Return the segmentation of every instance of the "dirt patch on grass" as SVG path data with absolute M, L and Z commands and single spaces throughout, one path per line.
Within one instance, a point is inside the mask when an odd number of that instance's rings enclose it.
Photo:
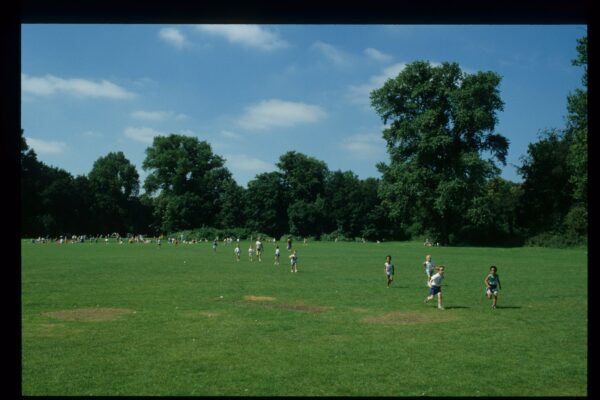
M 135 310 L 120 308 L 79 308 L 77 309 L 56 311 L 43 313 L 42 315 L 52 318 L 61 320 L 72 321 L 110 321 L 118 319 L 120 316 L 135 313 Z
M 271 301 L 275 300 L 275 298 L 270 296 L 244 296 L 244 299 L 252 301 Z
M 446 312 L 442 311 L 433 313 L 417 312 L 406 312 L 396 311 L 377 316 L 372 316 L 363 318 L 362 321 L 366 323 L 377 324 L 398 324 L 402 325 L 421 324 L 426 324 L 451 321 L 457 319 L 457 317 Z

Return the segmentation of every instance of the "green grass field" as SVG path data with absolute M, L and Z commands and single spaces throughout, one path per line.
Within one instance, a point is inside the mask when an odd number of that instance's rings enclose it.
M 273 265 L 274 244 L 266 244 L 263 262 L 248 262 L 248 242 L 242 242 L 242 260 L 236 263 L 232 246 L 220 246 L 214 254 L 209 243 L 191 245 L 81 244 L 34 244 L 23 240 L 21 273 L 22 341 L 22 395 L 128 395 L 285 396 L 292 395 L 427 396 L 582 396 L 587 394 L 588 358 L 588 286 L 586 249 L 426 247 L 419 243 L 295 243 L 299 256 L 298 273 L 291 274 L 284 242 L 280 267 Z M 438 310 L 434 301 L 423 305 L 427 292 L 422 261 L 429 252 L 437 265 L 446 265 L 443 293 L 445 310 Z M 483 281 L 491 264 L 497 265 L 502 284 L 496 311 L 485 297 Z M 392 255 L 396 270 L 394 285 L 387 289 L 383 265 L 387 253 Z

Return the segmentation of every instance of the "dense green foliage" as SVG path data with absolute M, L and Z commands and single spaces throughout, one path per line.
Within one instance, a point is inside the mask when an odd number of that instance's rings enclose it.
M 298 273 L 291 274 L 284 241 L 279 243 L 282 249 L 281 266 L 273 265 L 274 244 L 266 242 L 263 262 L 249 262 L 246 251 L 250 242 L 242 242 L 242 260 L 236 263 L 232 246 L 221 246 L 213 253 L 210 242 L 191 245 L 91 243 L 77 244 L 33 244 L 23 240 L 21 275 L 21 383 L 23 395 L 228 396 L 495 396 L 586 396 L 588 385 L 588 269 L 585 249 L 426 247 L 417 242 L 371 243 L 293 242 L 299 254 Z M 445 310 L 437 310 L 434 304 L 423 304 L 427 291 L 422 263 L 426 253 L 446 268 L 443 291 Z M 496 311 L 485 297 L 483 281 L 491 264 L 497 265 L 502 286 Z M 388 290 L 382 264 L 389 253 L 396 268 L 394 282 Z
M 156 235 L 196 229 L 214 229 L 216 233 L 234 229 L 277 237 L 288 234 L 300 237 L 388 240 L 426 237 L 443 244 L 514 245 L 524 244 L 569 246 L 586 243 L 588 227 L 587 66 L 587 36 L 578 40 L 576 65 L 584 68 L 581 87 L 567 97 L 566 127 L 542 131 L 539 141 L 530 144 L 518 170 L 523 178 L 523 183 L 508 182 L 499 176 L 499 165 L 504 165 L 509 146 L 508 139 L 495 131 L 498 113 L 504 106 L 499 89 L 501 77 L 493 72 L 464 73 L 457 63 L 431 64 L 423 60 L 408 64 L 399 74 L 371 93 L 372 106 L 386 125 L 384 132 L 390 162 L 377 165 L 383 178 L 360 179 L 351 171 L 330 171 L 325 161 L 292 150 L 280 156 L 276 171 L 259 174 L 243 188 L 235 182 L 222 157 L 214 153 L 207 142 L 179 134 L 155 137 L 142 164 L 148 175 L 142 185 L 134 167 L 122 152 L 110 153 L 98 159 L 89 174 L 75 177 L 61 169 L 45 165 L 29 147 L 21 130 L 21 237 L 53 236 L 77 234 L 97 235 L 138 233 Z
M 521 202 L 521 221 L 532 244 L 548 244 L 565 246 L 586 242 L 588 226 L 588 155 L 587 136 L 588 126 L 587 93 L 587 36 L 578 40 L 577 52 L 578 56 L 572 63 L 577 66 L 583 66 L 584 70 L 582 78 L 583 89 L 578 89 L 567 98 L 567 125 L 564 130 L 553 130 L 544 132 L 538 142 L 529 145 L 528 154 L 524 158 L 520 171 L 524 178 Z
M 457 64 L 444 63 L 438 67 L 426 62 L 416 62 L 409 65 L 393 79 L 388 80 L 383 87 L 372 92 L 371 99 L 374 108 L 388 127 L 383 132 L 390 158 L 389 165 L 383 164 L 377 165 L 383 176 L 379 192 L 391 218 L 406 227 L 417 225 L 444 243 L 462 241 L 466 238 L 462 231 L 487 230 L 494 229 L 488 218 L 482 222 L 480 209 L 483 205 L 486 185 L 489 180 L 497 177 L 500 171 L 492 159 L 504 163 L 508 147 L 507 139 L 493 131 L 497 120 L 496 113 L 504 108 L 498 90 L 501 78 L 493 72 L 470 74 L 463 73 Z M 480 156 L 486 151 L 491 158 L 486 161 Z

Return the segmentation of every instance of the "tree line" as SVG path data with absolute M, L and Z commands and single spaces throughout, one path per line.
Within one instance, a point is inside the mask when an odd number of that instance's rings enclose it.
M 585 243 L 587 237 L 587 36 L 578 40 L 578 56 L 572 64 L 584 67 L 582 87 L 569 94 L 565 128 L 541 132 L 538 142 L 530 144 L 518 170 L 523 179 L 521 184 L 500 178 L 500 165 L 505 165 L 509 141 L 496 131 L 497 113 L 504 107 L 499 90 L 501 77 L 493 72 L 464 73 L 456 62 L 433 65 L 426 61 L 414 62 L 371 94 L 371 104 L 386 126 L 383 132 L 390 162 L 377 164 L 382 177 L 361 179 L 351 171 L 330 171 L 325 161 L 292 150 L 280 156 L 276 171 L 259 174 L 243 188 L 235 182 L 222 157 L 212 152 L 210 144 L 197 138 L 174 134 L 156 137 L 146 150 L 142 168 L 149 173 L 143 183 L 144 194 L 140 194 L 140 178 L 135 168 L 122 152 L 112 152 L 96 160 L 89 174 L 75 177 L 63 170 L 40 163 L 34 150 L 29 148 L 21 130 L 21 235 L 25 237 L 68 234 L 142 233 L 155 235 L 205 227 L 223 229 L 240 228 L 277 237 L 288 234 L 303 237 L 333 237 L 396 240 L 427 237 L 445 244 L 519 245 L 524 243 L 562 245 Z

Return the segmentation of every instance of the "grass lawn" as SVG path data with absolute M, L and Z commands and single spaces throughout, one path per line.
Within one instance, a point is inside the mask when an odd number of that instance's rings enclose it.
M 241 261 L 236 263 L 232 246 L 220 245 L 214 253 L 210 242 L 190 245 L 148 244 L 34 244 L 23 240 L 21 274 L 22 345 L 22 395 L 134 395 L 277 396 L 300 395 L 413 396 L 583 396 L 587 394 L 588 360 L 588 269 L 586 249 L 425 247 L 420 243 L 294 243 L 299 255 L 298 273 L 291 273 L 285 243 L 281 242 L 281 266 L 273 265 L 274 244 L 266 243 L 263 262 L 247 260 L 248 241 L 241 244 Z M 434 262 L 446 266 L 443 294 L 445 310 L 437 310 L 435 301 L 423 305 L 428 290 L 423 265 L 425 254 L 431 254 Z M 491 264 L 497 265 L 502 285 L 496 310 L 491 310 L 491 301 L 485 298 L 483 281 Z M 396 280 L 388 290 L 383 266 L 386 254 L 392 254 Z

